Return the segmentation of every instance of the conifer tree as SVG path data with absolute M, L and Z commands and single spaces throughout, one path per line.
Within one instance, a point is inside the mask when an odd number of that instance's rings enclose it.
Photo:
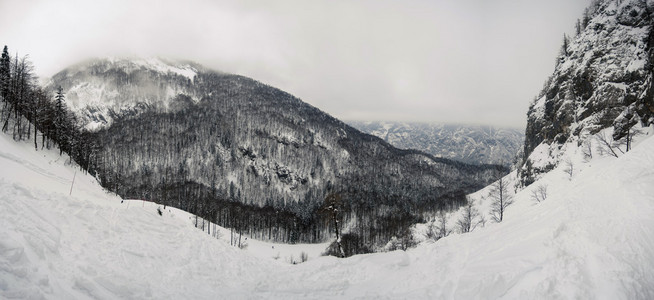
M 10 72 L 10 57 L 8 53 L 8 48 L 5 44 L 0 61 L 0 96 L 6 101 L 9 90 Z
M 60 151 L 60 155 L 62 154 L 65 146 L 65 137 L 64 137 L 66 130 L 66 116 L 65 95 L 61 86 L 59 86 L 56 93 L 55 100 L 55 116 L 54 125 L 55 133 L 54 137 L 55 141 L 59 144 Z
M 565 33 L 563 37 L 563 42 L 561 48 L 561 55 L 564 56 L 568 56 L 569 54 L 568 47 L 569 49 L 569 39 L 567 35 Z

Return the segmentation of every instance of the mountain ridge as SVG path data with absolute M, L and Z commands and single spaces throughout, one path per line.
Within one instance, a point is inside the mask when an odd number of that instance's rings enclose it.
M 105 119 L 105 125 L 92 128 L 95 163 L 92 167 L 105 187 L 125 197 L 151 199 L 207 217 L 224 226 L 246 230 L 252 234 L 283 241 L 323 241 L 331 232 L 324 219 L 324 199 L 331 193 L 338 193 L 343 199 L 343 224 L 361 238 L 360 243 L 368 245 L 383 243 L 404 228 L 420 219 L 421 212 L 457 206 L 463 203 L 466 193 L 482 187 L 507 170 L 495 165 L 475 166 L 440 158 L 414 150 L 401 150 L 374 136 L 363 133 L 286 92 L 243 76 L 200 70 L 191 78 L 137 64 L 102 60 L 93 62 L 87 67 L 72 67 L 54 76 L 51 87 L 60 86 L 70 95 L 86 85 L 104 88 L 93 94 L 100 98 L 70 103 L 84 126 Z M 103 108 L 90 105 L 99 102 L 107 102 Z M 262 223 L 254 222 L 252 218 L 263 219 Z M 269 230 L 274 223 L 277 233 Z M 137 66 L 124 69 L 120 65 Z
M 396 147 L 403 149 L 416 149 L 440 157 L 476 164 L 499 164 L 508 165 L 513 164 L 520 146 L 523 142 L 523 134 L 515 128 L 498 128 L 490 126 L 417 122 L 366 121 L 349 121 L 354 127 L 364 132 L 378 136 Z

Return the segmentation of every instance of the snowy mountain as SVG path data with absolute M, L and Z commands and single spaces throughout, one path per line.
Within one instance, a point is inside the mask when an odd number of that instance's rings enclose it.
M 638 123 L 644 126 L 654 123 L 654 90 L 652 85 L 654 56 L 654 2 L 649 0 L 596 1 L 589 7 L 579 25 L 579 33 L 574 37 L 565 40 L 554 72 L 529 108 L 524 148 L 525 164 L 521 172 L 522 185 L 528 185 L 538 176 L 557 165 L 565 155 L 564 145 L 571 143 L 584 144 L 603 128 L 614 128 L 608 143 L 630 138 L 633 133 L 629 130 Z
M 376 137 L 362 133 L 289 94 L 246 77 L 211 71 L 197 65 L 159 60 L 99 59 L 73 66 L 55 75 L 50 84 L 51 88 L 61 86 L 69 99 L 67 104 L 78 117 L 82 127 L 94 129 L 89 135 L 92 149 L 88 154 L 90 168 L 107 188 L 124 197 L 151 200 L 201 215 L 223 225 L 276 241 L 297 242 L 323 242 L 333 235 L 324 201 L 327 195 L 336 194 L 340 198 L 342 225 L 356 240 L 356 248 L 374 249 L 420 220 L 423 212 L 457 206 L 464 202 L 465 194 L 477 190 L 507 172 L 506 168 L 490 165 L 471 165 L 439 158 L 414 150 L 399 150 Z
M 99 82 L 125 79 L 115 87 L 130 95 L 111 98 L 110 109 L 96 107 L 98 114 L 86 114 L 87 108 L 77 109 L 78 116 L 94 128 L 91 177 L 55 149 L 35 151 L 32 142 L 14 142 L 10 135 L 0 134 L 0 255 L 0 299 L 263 299 L 378 299 L 654 299 L 654 130 L 651 126 L 651 18 L 639 18 L 652 12 L 652 1 L 594 1 L 578 36 L 567 44 L 553 77 L 530 108 L 525 147 L 525 167 L 502 178 L 510 182 L 513 204 L 507 207 L 502 222 L 491 221 L 493 186 L 475 189 L 497 175 L 494 168 L 453 162 L 416 151 L 395 149 L 380 139 L 358 131 L 283 92 L 244 77 L 194 69 L 195 75 L 189 83 L 176 63 L 163 73 L 158 67 L 100 68 L 93 76 L 70 69 L 58 79 L 67 90 L 80 85 L 79 81 Z M 426 238 L 430 223 L 410 227 L 420 244 L 415 248 L 342 258 L 318 255 L 327 244 L 274 244 L 269 240 L 296 241 L 331 238 L 323 210 L 312 210 L 310 204 L 334 190 L 341 191 L 346 213 L 340 220 L 346 233 L 357 235 L 348 242 L 365 245 L 403 234 L 404 225 L 418 222 L 416 215 L 433 217 L 438 207 L 446 211 L 446 228 L 452 234 L 434 241 Z M 148 75 L 178 84 L 186 91 L 165 99 L 149 98 L 160 87 L 143 90 L 126 82 L 151 81 Z M 464 215 L 462 192 L 477 190 L 466 197 L 478 212 L 473 230 L 463 234 L 458 223 Z M 196 216 L 163 204 L 174 204 L 232 228 L 198 225 Z M 232 233 L 248 238 L 248 248 L 231 247 Z M 95 179 L 119 194 L 158 202 L 122 199 L 102 188 Z M 642 53 L 646 66 L 629 68 Z M 629 135 L 629 144 L 614 143 Z M 590 47 L 572 59 L 582 45 Z M 101 89 L 100 98 L 115 93 Z M 307 262 L 297 264 L 304 251 Z M 87 99 L 78 103 L 102 103 Z
M 483 126 L 425 123 L 397 122 L 365 122 L 353 121 L 348 124 L 362 131 L 379 137 L 394 146 L 403 149 L 416 149 L 436 156 L 474 164 L 501 164 L 508 165 L 512 163 L 524 141 L 524 134 L 519 130 L 507 128 L 495 128 L 491 126 Z
M 114 118 L 137 114 L 148 108 L 154 108 L 169 111 L 179 109 L 180 102 L 174 100 L 177 95 L 182 94 L 189 96 L 189 101 L 198 102 L 200 96 L 191 89 L 190 85 L 197 73 L 207 70 L 201 66 L 191 62 L 168 60 L 160 58 L 118 58 L 113 57 L 105 59 L 93 59 L 68 68 L 56 74 L 47 82 L 48 90 L 54 90 L 59 86 L 63 86 L 66 93 L 68 107 L 78 118 L 81 124 L 88 130 L 97 130 L 113 124 Z
M 227 230 L 217 239 L 193 226 L 194 218 L 185 212 L 169 208 L 159 215 L 155 203 L 139 201 L 124 201 L 102 189 L 93 177 L 80 172 L 55 150 L 35 151 L 30 143 L 16 143 L 7 135 L 0 135 L 0 180 L 0 299 L 187 299 L 235 299 L 258 298 L 293 299 L 350 299 L 373 298 L 409 299 L 650 299 L 654 298 L 654 195 L 654 139 L 651 131 L 636 142 L 633 150 L 618 158 L 607 156 L 584 161 L 579 148 L 574 159 L 578 166 L 571 179 L 563 166 L 554 169 L 532 185 L 514 196 L 515 204 L 509 208 L 504 223 L 490 223 L 467 234 L 453 234 L 434 243 L 423 243 L 414 249 L 356 256 L 343 259 L 316 256 L 311 245 L 295 245 L 289 248 L 279 244 L 258 245 L 255 240 L 244 250 L 229 246 Z M 531 199 L 530 190 L 541 185 L 548 185 L 548 197 L 538 204 Z M 288 255 L 298 255 L 303 251 L 310 253 L 306 263 L 289 264 Z M 472 196 L 479 207 L 484 206 L 481 192 Z

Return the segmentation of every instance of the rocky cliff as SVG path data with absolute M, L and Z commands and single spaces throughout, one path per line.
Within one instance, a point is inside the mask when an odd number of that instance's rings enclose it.
M 555 70 L 529 108 L 524 147 L 524 163 L 522 175 L 523 186 L 533 182 L 533 177 L 551 168 L 558 158 L 555 151 L 567 142 L 582 142 L 601 130 L 609 127 L 613 128 L 613 140 L 618 140 L 628 135 L 630 128 L 639 123 L 645 126 L 654 123 L 654 106 L 652 85 L 654 56 L 654 2 L 650 0 L 602 0 L 593 2 L 579 22 L 577 35 L 571 38 L 565 37 L 560 54 L 557 58 Z M 539 145 L 545 145 L 546 151 L 553 159 L 544 164 L 535 163 L 535 159 L 530 156 Z

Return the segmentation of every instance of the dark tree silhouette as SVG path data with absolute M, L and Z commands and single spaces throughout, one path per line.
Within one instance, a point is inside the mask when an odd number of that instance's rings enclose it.
M 334 231 L 336 236 L 336 243 L 340 257 L 346 257 L 341 243 L 341 238 L 339 234 L 339 230 L 340 226 L 339 222 L 340 216 L 339 218 L 340 211 L 342 208 L 342 200 L 340 195 L 336 193 L 331 193 L 325 198 L 324 207 L 324 211 L 326 211 L 334 227 Z

